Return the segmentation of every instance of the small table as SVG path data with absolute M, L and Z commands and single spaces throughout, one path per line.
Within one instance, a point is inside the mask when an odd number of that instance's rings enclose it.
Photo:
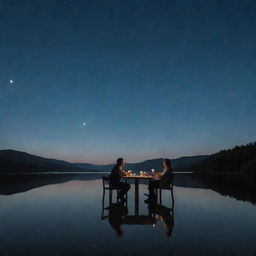
M 146 180 L 151 181 L 149 180 L 153 179 L 153 176 L 145 176 L 134 175 L 130 176 L 122 176 L 126 181 L 130 179 L 134 179 L 135 183 L 135 215 L 138 215 L 139 213 L 139 180 Z

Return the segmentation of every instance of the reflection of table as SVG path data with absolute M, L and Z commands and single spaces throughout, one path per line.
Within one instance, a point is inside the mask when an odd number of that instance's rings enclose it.
M 148 215 L 128 215 L 124 217 L 123 224 L 134 225 L 152 225 L 156 224 L 156 218 L 152 216 Z
M 144 176 L 134 175 L 132 176 L 123 176 L 123 177 L 126 181 L 130 179 L 134 179 L 135 187 L 135 215 L 138 215 L 139 213 L 139 180 L 148 180 L 148 181 L 154 178 L 151 176 Z

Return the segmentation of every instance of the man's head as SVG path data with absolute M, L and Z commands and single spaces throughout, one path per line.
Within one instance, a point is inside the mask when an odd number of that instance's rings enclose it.
M 124 165 L 124 159 L 122 158 L 118 158 L 117 161 L 117 166 L 119 167 L 123 167 Z

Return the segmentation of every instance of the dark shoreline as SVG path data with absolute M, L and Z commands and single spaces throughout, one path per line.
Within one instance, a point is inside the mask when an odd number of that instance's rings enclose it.
M 27 174 L 16 174 L 0 175 L 0 194 L 5 195 L 11 195 L 17 193 L 21 193 L 39 187 L 54 184 L 62 183 L 74 180 L 90 180 L 99 179 L 109 173 L 80 173 L 76 174 L 72 173 L 59 173 L 55 174 L 53 173 L 47 174 L 45 173 L 41 175 L 38 173 L 31 174 L 25 173 Z M 175 175 L 174 184 L 176 186 L 182 187 L 199 188 L 208 188 L 196 179 L 195 180 L 192 174 L 188 174 L 179 173 Z M 144 184 L 148 184 L 145 181 Z
M 255 173 L 245 172 L 247 173 L 239 173 L 237 172 L 226 174 L 219 172 L 213 173 L 215 172 L 211 172 L 205 173 L 199 172 L 195 173 L 195 177 L 210 188 L 215 191 L 225 196 L 229 196 L 239 200 L 251 202 L 254 206 L 256 203 L 256 186 L 255 188 L 256 177 Z
M 210 189 L 224 196 L 229 196 L 239 200 L 251 202 L 252 204 L 256 204 L 256 187 L 255 189 L 256 176 L 252 173 L 239 173 L 235 172 L 219 173 L 189 173 L 175 172 L 174 186 L 180 187 L 193 188 Z M 41 173 L 9 173 L 6 175 L 0 173 L 0 194 L 5 195 L 10 195 L 25 192 L 40 187 L 48 185 L 62 183 L 74 180 L 88 180 L 101 179 L 101 177 L 106 175 L 110 172 L 80 172 L 76 173 L 72 172 L 45 172 Z

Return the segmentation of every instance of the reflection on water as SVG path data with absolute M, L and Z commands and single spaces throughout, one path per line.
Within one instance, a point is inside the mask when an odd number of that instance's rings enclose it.
M 113 203 L 103 210 L 102 220 L 108 219 L 110 225 L 116 232 L 117 236 L 122 236 L 124 232 L 122 226 L 125 225 L 149 225 L 153 227 L 160 221 L 162 222 L 165 229 L 165 233 L 167 236 L 171 236 L 174 225 L 174 208 L 169 208 L 163 205 L 157 204 L 153 204 L 148 206 L 149 211 L 148 215 L 129 215 L 129 212 L 127 206 L 120 202 L 118 203 Z M 108 215 L 104 215 L 104 210 L 108 210 Z
M 256 181 L 256 175 L 253 173 L 231 173 L 227 175 L 220 173 L 209 173 L 205 174 L 201 173 L 195 174 L 196 178 L 215 191 L 221 194 L 233 197 L 239 200 L 249 201 L 253 204 L 256 204 L 256 189 L 255 185 Z
M 256 221 L 256 207 L 250 203 L 237 200 L 233 198 L 224 196 L 207 188 L 193 184 L 192 179 L 185 178 L 185 185 L 182 187 L 182 178 L 179 178 L 179 184 L 174 187 L 175 206 L 173 208 L 169 191 L 163 191 L 162 203 L 151 206 L 144 203 L 145 198 L 143 194 L 147 192 L 147 184 L 140 184 L 138 217 L 135 212 L 134 184 L 129 192 L 127 205 L 117 205 L 113 194 L 113 202 L 111 206 L 105 200 L 104 213 L 102 217 L 102 185 L 101 176 L 84 176 L 79 178 L 73 177 L 57 178 L 59 181 L 49 179 L 45 181 L 43 186 L 35 181 L 39 186 L 32 186 L 33 178 L 29 180 L 28 184 L 23 180 L 23 192 L 15 193 L 15 182 L 9 182 L 9 194 L 7 187 L 1 186 L 2 195 L 0 195 L 0 255 L 105 255 L 227 255 L 256 255 L 255 239 Z M 17 192 L 22 191 L 20 186 Z M 28 187 L 34 188 L 28 191 Z M 139 216 L 144 216 L 141 220 Z
M 151 213 L 156 220 L 156 221 L 160 221 L 161 220 L 165 229 L 165 234 L 170 237 L 172 234 L 172 233 L 174 226 L 174 203 L 171 208 L 169 208 L 163 205 L 159 204 L 153 204 L 148 206 Z
M 161 204 L 157 202 L 147 204 L 148 211 L 147 214 L 139 214 L 139 211 L 136 210 L 134 214 L 130 213 L 127 201 L 125 202 L 120 202 L 112 203 L 112 198 L 108 200 L 108 205 L 109 206 L 105 207 L 105 194 L 103 191 L 102 215 L 101 219 L 103 220 L 108 219 L 110 225 L 116 232 L 117 236 L 122 236 L 124 232 L 122 226 L 125 225 L 149 225 L 155 227 L 157 222 L 161 221 L 165 229 L 165 233 L 167 236 L 171 236 L 174 225 L 174 200 L 173 193 L 171 198 L 172 204 L 170 208 Z M 135 200 L 135 205 L 137 201 L 139 200 Z M 105 212 L 106 211 L 109 213 L 105 214 Z

